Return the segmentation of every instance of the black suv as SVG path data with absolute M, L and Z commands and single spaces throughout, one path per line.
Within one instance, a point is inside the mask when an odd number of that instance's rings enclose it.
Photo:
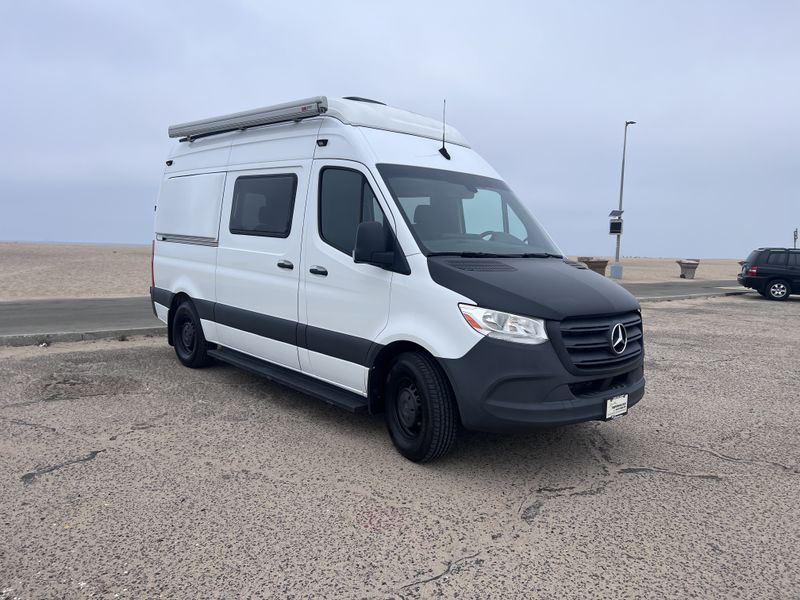
M 741 285 L 758 291 L 761 295 L 773 300 L 786 300 L 791 293 L 800 294 L 800 249 L 774 248 L 760 248 L 751 252 L 743 264 L 737 279 Z

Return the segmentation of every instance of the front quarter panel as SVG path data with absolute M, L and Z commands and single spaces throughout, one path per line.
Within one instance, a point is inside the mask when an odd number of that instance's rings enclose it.
M 438 285 L 429 276 L 427 258 L 421 254 L 415 254 L 407 257 L 411 271 L 410 276 L 395 275 L 392 282 L 390 316 L 387 326 L 376 341 L 384 346 L 399 341 L 409 341 L 418 344 L 436 357 L 445 359 L 460 358 L 476 345 L 484 337 L 469 327 L 457 306 L 460 302 L 473 303 L 471 299 Z

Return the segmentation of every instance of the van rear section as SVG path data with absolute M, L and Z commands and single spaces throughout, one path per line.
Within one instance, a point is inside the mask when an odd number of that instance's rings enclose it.
M 455 441 L 459 425 L 474 430 L 507 431 L 623 417 L 644 396 L 644 330 L 638 303 L 625 289 L 567 259 L 531 213 L 457 130 L 440 122 L 363 98 L 338 99 L 321 96 L 172 126 L 168 133 L 178 141 L 168 158 L 155 215 L 151 296 L 155 314 L 168 325 L 169 341 L 182 365 L 196 369 L 220 360 L 353 412 L 383 413 L 390 439 L 401 454 L 414 462 L 428 462 L 445 454 Z

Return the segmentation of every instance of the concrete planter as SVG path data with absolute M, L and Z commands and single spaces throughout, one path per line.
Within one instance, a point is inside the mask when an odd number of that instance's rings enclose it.
M 601 275 L 605 276 L 606 268 L 609 261 L 605 259 L 596 259 L 593 257 L 578 257 L 578 261 L 586 264 L 589 269 Z
M 694 279 L 696 271 L 699 265 L 699 259 L 685 259 L 676 261 L 676 262 L 681 268 L 680 278 L 687 279 Z

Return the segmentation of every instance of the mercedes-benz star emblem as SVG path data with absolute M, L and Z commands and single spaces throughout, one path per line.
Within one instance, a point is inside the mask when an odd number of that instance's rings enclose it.
M 611 349 L 615 354 L 620 355 L 624 352 L 627 346 L 628 338 L 626 329 L 623 324 L 617 323 L 611 328 L 610 343 Z

